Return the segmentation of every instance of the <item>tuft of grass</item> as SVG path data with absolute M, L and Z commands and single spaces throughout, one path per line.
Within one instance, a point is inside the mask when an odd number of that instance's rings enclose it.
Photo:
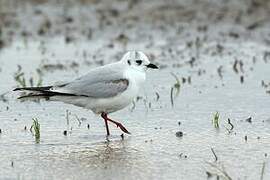
M 22 72 L 22 68 L 19 64 L 18 67 L 18 68 L 14 75 L 14 79 L 17 83 L 19 87 L 26 87 L 28 83 L 27 83 L 29 80 L 29 86 L 35 86 L 34 79 L 34 77 L 30 77 L 28 81 L 26 80 L 24 72 Z M 38 69 L 36 70 L 38 78 L 36 84 L 37 87 L 41 86 L 43 81 L 42 78 L 42 73 L 40 69 Z
M 219 121 L 220 117 L 219 112 L 217 112 L 214 114 L 213 123 L 214 127 L 218 129 L 219 127 Z
M 5 102 L 3 103 L 8 102 L 8 97 L 7 99 L 6 94 L 8 94 L 8 92 L 7 92 L 0 94 L 0 101 Z
M 17 74 L 14 76 L 15 81 L 17 82 L 20 87 L 26 87 L 26 81 L 24 75 L 24 73 L 22 72 Z
M 263 180 L 264 179 L 265 165 L 267 163 L 263 162 L 261 173 L 260 180 Z
M 67 126 L 69 126 L 69 121 L 70 123 L 69 115 L 72 113 L 68 110 L 66 110 L 66 118 Z
M 211 150 L 215 158 L 215 161 L 218 161 L 218 158 L 213 148 L 211 148 Z
M 133 112 L 136 106 L 135 100 L 132 101 L 132 106 L 130 110 L 132 112 Z
M 218 180 L 221 176 L 222 179 L 228 180 L 232 180 L 231 176 L 228 173 L 223 165 L 219 163 L 217 163 L 205 162 L 212 168 L 212 172 L 211 170 L 206 171 L 208 177 L 210 177 L 214 175 L 217 177 Z
M 229 128 L 225 126 L 225 127 L 229 134 L 230 133 L 233 131 L 234 127 L 234 126 L 231 122 L 230 118 L 229 117 L 227 121 L 228 123 L 229 126 L 230 124 L 230 128 Z
M 31 127 L 30 129 L 31 133 L 33 128 L 34 130 L 34 134 L 36 143 L 39 143 L 40 141 L 40 125 L 37 118 L 32 118 L 33 122 L 33 123 Z
M 37 69 L 36 71 L 38 76 L 37 87 L 43 86 L 42 85 L 43 81 L 42 77 L 42 73 L 40 69 Z
M 171 87 L 170 96 L 172 108 L 174 105 L 174 99 L 178 96 L 180 92 L 180 88 L 181 86 L 179 78 L 173 73 L 170 74 L 175 78 L 176 81 L 175 84 Z
M 82 121 L 75 113 L 75 118 L 77 119 L 78 123 L 78 127 L 80 127 L 82 123 Z

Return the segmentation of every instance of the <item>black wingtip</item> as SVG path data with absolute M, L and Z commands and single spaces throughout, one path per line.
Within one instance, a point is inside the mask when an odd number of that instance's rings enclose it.
M 47 100 L 53 95 L 45 94 L 29 94 L 27 95 L 21 96 L 16 99 L 20 100 L 30 98 L 45 98 Z
M 51 88 L 53 87 L 51 86 L 45 86 L 43 87 L 26 87 L 16 88 L 12 90 L 15 91 L 26 90 L 29 91 L 47 91 Z
M 30 88 L 26 87 L 24 88 L 16 88 L 12 90 L 14 91 L 27 90 L 30 90 Z
M 22 89 L 20 88 L 17 88 L 13 89 L 13 91 L 17 91 Z

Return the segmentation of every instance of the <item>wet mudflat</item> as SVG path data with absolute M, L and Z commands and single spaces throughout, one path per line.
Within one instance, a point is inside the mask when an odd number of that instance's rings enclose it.
M 220 179 L 269 179 L 270 175 L 269 159 L 270 147 L 269 139 L 270 119 L 270 68 L 269 3 L 265 1 L 246 1 L 171 1 L 167 2 L 119 1 L 112 3 L 93 1 L 65 2 L 49 1 L 1 1 L 0 38 L 0 150 L 0 179 L 217 179 L 217 175 Z M 15 98 L 19 95 L 10 91 L 16 87 L 35 85 L 48 85 L 52 83 L 73 79 L 86 73 L 92 68 L 118 60 L 126 50 L 139 49 L 148 54 L 151 60 L 160 66 L 160 70 L 148 72 L 147 81 L 138 98 L 126 109 L 112 114 L 111 117 L 123 123 L 133 135 L 121 137 L 122 132 L 111 124 L 112 137 L 106 138 L 104 120 L 87 110 L 58 102 L 21 102 Z M 32 126 L 35 117 L 40 125 L 40 140 L 36 140 Z

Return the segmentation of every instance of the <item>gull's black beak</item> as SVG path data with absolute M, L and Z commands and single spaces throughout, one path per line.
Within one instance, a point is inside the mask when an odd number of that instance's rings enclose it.
M 145 66 L 148 68 L 157 69 L 159 68 L 155 65 L 151 63 Z

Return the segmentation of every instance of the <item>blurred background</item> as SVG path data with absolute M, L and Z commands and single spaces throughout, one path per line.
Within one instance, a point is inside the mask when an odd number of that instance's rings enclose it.
M 153 39 L 158 38 L 165 41 L 173 37 L 177 33 L 178 38 L 185 37 L 181 42 L 185 43 L 185 39 L 192 41 L 198 37 L 202 39 L 220 41 L 227 36 L 232 39 L 252 40 L 257 41 L 261 40 L 265 43 L 269 43 L 269 34 L 262 30 L 269 28 L 269 11 L 270 3 L 266 0 L 241 0 L 237 1 L 229 0 L 174 0 L 162 1 L 160 0 L 151 2 L 140 0 L 115 0 L 111 1 L 85 0 L 74 1 L 68 0 L 63 1 L 57 0 L 0 0 L 0 6 L 1 48 L 9 44 L 15 39 L 22 38 L 42 40 L 59 36 L 63 38 L 66 43 L 75 43 L 82 40 L 87 41 L 92 41 L 98 39 L 107 40 L 107 44 L 114 49 L 114 40 L 127 41 L 139 41 L 140 44 L 144 43 L 151 47 L 156 45 L 149 45 Z M 196 35 L 192 34 L 192 31 L 196 31 Z

